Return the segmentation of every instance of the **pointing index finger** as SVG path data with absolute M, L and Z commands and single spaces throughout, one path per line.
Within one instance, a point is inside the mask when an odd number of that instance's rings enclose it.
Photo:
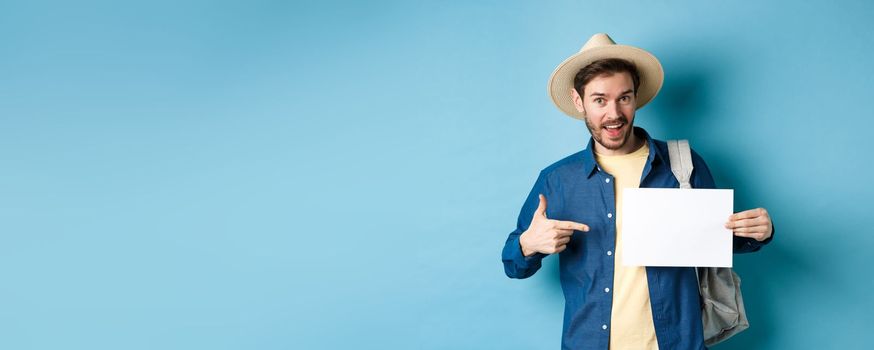
M 587 225 L 571 221 L 556 221 L 556 228 L 567 229 L 575 230 L 580 231 L 587 232 L 591 229 Z

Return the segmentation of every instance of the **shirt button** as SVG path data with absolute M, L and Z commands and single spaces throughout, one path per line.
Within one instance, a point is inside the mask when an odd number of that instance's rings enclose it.
M 613 216 L 613 214 L 612 213 L 608 213 L 607 216 L 608 218 L 612 218 Z
M 606 181 L 604 182 L 609 183 L 610 181 L 610 179 L 608 178 L 604 180 Z
M 612 255 L 612 251 L 607 251 L 607 255 L 610 256 Z
M 607 325 L 605 323 L 603 326 L 602 324 L 602 329 L 605 330 L 607 329 Z
M 606 288 L 604 289 L 605 293 L 609 293 L 610 289 L 608 288 Z

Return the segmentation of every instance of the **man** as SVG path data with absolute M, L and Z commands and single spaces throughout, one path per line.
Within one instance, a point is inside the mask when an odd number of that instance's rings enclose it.
M 655 97 L 663 82 L 663 69 L 655 57 L 642 49 L 617 44 L 605 34 L 595 34 L 580 51 L 566 60 L 553 72 L 549 85 L 550 96 L 561 111 L 585 122 L 591 134 L 588 147 L 543 169 L 521 210 L 516 229 L 508 236 L 502 255 L 505 272 L 510 278 L 528 278 L 538 270 L 544 257 L 551 254 L 559 254 L 560 279 L 566 302 L 562 343 L 564 349 L 704 349 L 698 284 L 694 267 L 631 267 L 616 263 L 622 256 L 622 237 L 621 214 L 623 189 L 640 187 L 675 188 L 679 185 L 671 170 L 666 142 L 653 139 L 642 129 L 634 127 L 635 112 Z M 760 208 L 737 213 L 727 218 L 726 227 L 734 231 L 734 252 L 755 252 L 772 239 L 772 223 L 766 211 Z M 692 188 L 714 188 L 715 184 L 708 168 L 700 156 L 692 151 L 694 171 L 691 180 Z

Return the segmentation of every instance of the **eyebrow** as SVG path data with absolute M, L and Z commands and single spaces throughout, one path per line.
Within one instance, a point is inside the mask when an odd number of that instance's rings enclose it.
M 606 96 L 606 93 L 594 92 L 588 96 L 591 96 L 589 97 L 596 96 Z M 628 89 L 620 94 L 620 96 L 625 95 L 631 93 L 633 93 L 633 89 Z

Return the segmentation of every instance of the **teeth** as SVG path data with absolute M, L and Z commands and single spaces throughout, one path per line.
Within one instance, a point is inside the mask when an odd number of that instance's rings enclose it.
M 604 126 L 607 128 L 610 129 L 617 129 L 621 127 L 623 125 L 621 124 L 617 125 Z

